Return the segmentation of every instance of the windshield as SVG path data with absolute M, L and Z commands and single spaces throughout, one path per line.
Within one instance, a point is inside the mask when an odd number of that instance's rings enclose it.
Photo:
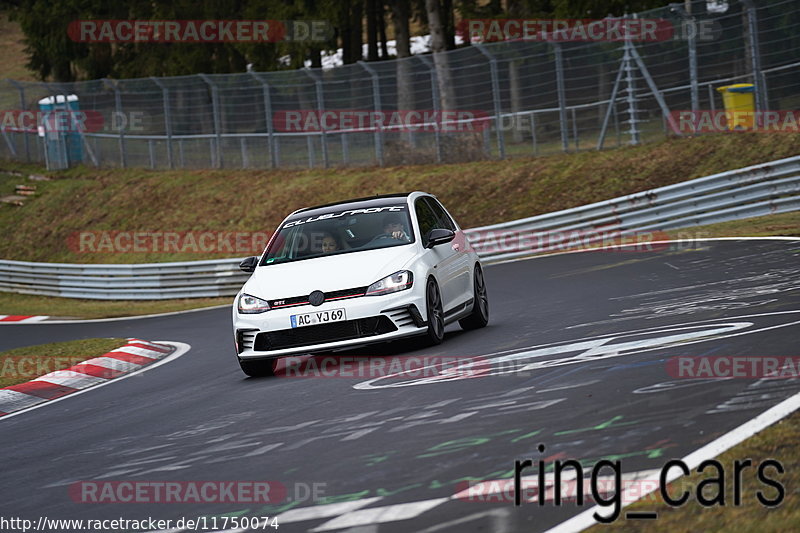
M 333 206 L 324 211 L 315 210 L 313 216 L 309 214 L 301 214 L 283 223 L 272 240 L 260 264 L 269 265 L 339 254 L 405 245 L 414 242 L 407 205 L 400 204 L 342 210 L 341 206 Z

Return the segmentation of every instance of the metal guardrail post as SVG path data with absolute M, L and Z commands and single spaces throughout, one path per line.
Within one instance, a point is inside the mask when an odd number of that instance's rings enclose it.
M 699 93 L 697 65 L 696 32 L 694 29 L 694 24 L 695 20 L 693 16 L 691 19 L 693 26 L 688 39 L 689 57 L 690 90 L 692 111 L 696 113 L 699 109 Z
M 480 43 L 474 43 L 473 46 L 479 50 L 489 61 L 491 79 L 493 104 L 495 117 L 496 139 L 497 139 L 498 151 L 500 159 L 505 159 L 506 155 L 502 121 L 502 111 L 501 106 L 497 65 L 497 59 Z
M 379 79 L 375 70 L 364 61 L 358 61 L 358 64 L 362 66 L 368 73 L 371 77 L 373 97 L 373 106 L 376 113 L 380 112 L 382 108 L 380 94 Z M 376 157 L 380 166 L 384 166 L 383 145 L 383 135 L 382 128 L 380 125 L 375 129 L 374 136 L 375 149 Z M 346 134 L 342 134 L 343 138 Z
M 761 67 L 760 56 L 760 50 L 756 7 L 752 0 L 741 0 L 745 7 L 747 16 L 748 34 L 750 45 L 752 72 L 755 94 L 756 111 L 766 111 L 768 107 L 766 92 L 765 81 Z
M 418 57 L 428 69 L 430 74 L 432 102 L 435 114 L 438 118 L 440 115 L 440 105 L 436 70 L 430 58 L 422 55 L 415 56 L 413 57 Z M 436 158 L 437 163 L 441 163 L 443 159 L 441 141 L 441 136 L 438 123 L 434 125 L 434 129 Z
M 246 137 L 240 137 L 240 149 L 242 164 L 242 168 L 245 169 L 249 167 L 249 159 L 247 149 L 246 141 Z
M 263 100 L 265 112 L 265 122 L 268 138 L 270 161 L 271 168 L 276 168 L 279 163 L 277 153 L 277 147 L 275 143 L 270 90 L 270 86 L 268 82 L 265 81 L 253 72 L 248 73 L 261 84 Z
M 689 65 L 691 109 L 695 114 L 699 109 L 699 92 L 697 66 L 697 61 L 696 38 L 697 30 L 696 19 L 689 10 L 691 10 L 691 3 L 687 2 L 685 7 L 679 4 L 671 4 L 670 8 L 679 14 L 683 19 L 684 25 L 689 22 L 687 41 Z
M 14 80 L 8 79 L 7 80 L 10 84 L 17 88 L 20 98 L 20 110 L 25 110 L 26 106 L 25 96 L 25 92 L 24 87 Z M 28 133 L 23 131 L 23 140 L 26 158 L 27 163 L 31 161 L 30 152 Z
M 714 96 L 714 92 L 713 88 L 711 84 L 707 84 L 708 91 L 709 103 L 709 107 L 712 113 L 714 116 L 716 111 L 715 107 Z
M 571 110 L 572 119 L 573 133 L 574 144 L 576 152 L 579 151 L 579 142 L 578 129 L 576 113 L 576 108 L 573 107 Z
M 324 168 L 329 168 L 329 160 L 327 139 L 327 135 L 323 126 L 322 115 L 324 111 L 324 100 L 322 82 L 321 77 L 315 72 L 308 68 L 304 68 L 303 71 L 315 82 L 318 110 L 320 114 L 320 125 L 323 162 Z
M 561 137 L 562 151 L 567 152 L 569 147 L 568 130 L 566 112 L 566 104 L 565 87 L 563 65 L 563 54 L 561 46 L 557 41 L 552 43 L 554 48 L 555 56 L 556 77 L 559 108 L 559 118 Z
M 115 112 L 119 121 L 124 117 L 122 109 L 121 95 L 120 94 L 117 82 L 103 77 L 103 83 L 110 87 L 114 91 L 115 101 Z M 120 158 L 120 164 L 123 169 L 127 167 L 126 147 L 125 144 L 124 127 L 120 124 L 119 131 L 119 137 L 118 142 Z M 125 125 L 127 127 L 127 120 Z
M 277 154 L 277 147 L 275 143 L 270 88 L 269 83 L 265 81 L 253 72 L 250 72 L 250 75 L 259 82 L 262 88 L 262 94 L 265 112 L 265 126 L 267 131 L 269 150 L 271 168 L 275 168 L 279 165 Z
M 626 69 L 624 67 L 624 62 L 627 55 L 627 48 L 624 53 L 623 62 L 620 66 L 612 90 L 604 117 L 596 148 L 600 151 L 602 149 L 607 131 L 610 117 L 613 112 L 616 120 L 617 117 L 615 112 L 616 100 L 622 78 L 623 73 Z M 617 133 L 619 132 L 618 125 L 617 126 Z
M 313 169 L 316 159 L 314 141 L 310 135 L 306 135 L 307 153 L 308 167 Z
M 350 163 L 349 146 L 347 135 L 343 134 L 340 137 L 342 156 L 342 162 L 346 165 Z
M 173 160 L 172 139 L 172 133 L 169 100 L 169 90 L 157 77 L 151 77 L 151 80 L 162 90 L 162 94 L 164 115 L 165 127 L 167 139 L 167 152 L 168 164 L 170 169 L 174 168 Z
M 212 108 L 214 125 L 216 142 L 215 151 L 216 155 L 215 168 L 223 168 L 223 159 L 222 144 L 221 127 L 218 92 L 218 88 L 208 76 L 208 75 L 202 73 L 197 75 L 211 88 L 212 102 Z

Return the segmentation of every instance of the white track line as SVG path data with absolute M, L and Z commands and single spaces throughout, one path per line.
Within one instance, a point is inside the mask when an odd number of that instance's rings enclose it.
M 682 458 L 689 469 L 693 470 L 703 461 L 714 458 L 762 430 L 789 415 L 800 407 L 800 393 L 798 393 L 706 445 Z M 545 533 L 568 533 L 579 532 L 597 523 L 592 515 L 596 512 L 602 515 L 603 506 L 594 506 L 550 529 Z M 657 489 L 657 487 L 651 488 L 635 487 L 631 493 L 627 490 L 623 491 L 621 499 L 621 508 L 626 507 L 632 503 Z M 683 476 L 679 469 L 671 469 L 667 478 L 668 483 Z
M 358 510 L 347 513 L 324 523 L 308 531 L 314 532 L 329 531 L 339 529 L 356 527 L 410 519 L 419 515 L 450 500 L 448 497 L 425 500 Z
M 382 499 L 382 497 L 373 497 L 348 502 L 344 502 L 293 509 L 281 513 L 277 516 L 280 524 L 334 517 L 347 513 L 355 511 L 365 506 L 369 505 Z

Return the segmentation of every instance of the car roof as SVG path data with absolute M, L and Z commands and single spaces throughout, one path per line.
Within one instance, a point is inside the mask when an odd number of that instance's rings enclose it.
M 292 215 L 303 213 L 335 206 L 352 207 L 348 204 L 365 204 L 369 206 L 375 206 L 391 204 L 391 201 L 387 202 L 386 199 L 406 198 L 412 194 L 412 192 L 407 192 L 403 193 L 396 193 L 381 195 L 377 195 L 347 200 L 298 209 Z M 363 205 L 359 205 L 359 207 L 363 207 Z
M 422 196 L 437 198 L 432 194 L 418 190 L 411 192 L 395 193 L 358 198 L 303 208 L 295 211 L 286 217 L 285 221 L 289 221 L 298 215 L 309 216 L 316 216 L 330 212 L 330 208 L 335 207 L 343 209 L 341 210 L 361 209 L 373 207 L 382 207 L 396 204 L 398 199 L 404 199 L 404 203 Z

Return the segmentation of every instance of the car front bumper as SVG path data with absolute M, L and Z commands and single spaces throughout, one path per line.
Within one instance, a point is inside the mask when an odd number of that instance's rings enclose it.
M 423 316 L 425 301 L 423 296 L 411 290 L 380 296 L 364 296 L 342 300 L 325 302 L 319 306 L 304 305 L 272 310 L 258 314 L 241 314 L 234 308 L 234 332 L 238 356 L 242 359 L 265 359 L 301 353 L 305 354 L 377 343 L 424 333 L 427 327 Z M 346 321 L 292 328 L 290 316 L 304 313 L 328 311 L 335 309 L 345 309 Z

